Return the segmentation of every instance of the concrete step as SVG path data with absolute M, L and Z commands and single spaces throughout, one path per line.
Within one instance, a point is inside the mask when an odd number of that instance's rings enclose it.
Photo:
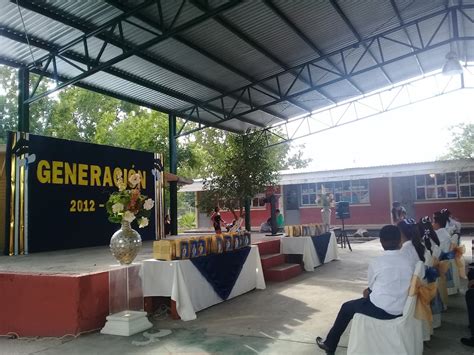
M 281 253 L 280 252 L 280 240 L 278 239 L 271 239 L 269 240 L 262 240 L 256 241 L 252 243 L 258 246 L 260 255 L 275 254 Z
M 269 254 L 261 255 L 261 262 L 263 270 L 265 270 L 285 263 L 285 255 L 283 254 L 277 253 L 275 254 Z
M 280 265 L 264 270 L 263 269 L 265 281 L 272 281 L 281 282 L 297 276 L 301 274 L 303 270 L 300 264 L 289 264 L 285 263 L 285 264 Z

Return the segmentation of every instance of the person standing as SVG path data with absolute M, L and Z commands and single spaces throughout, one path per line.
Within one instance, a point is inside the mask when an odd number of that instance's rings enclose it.
M 277 228 L 279 232 L 283 231 L 284 227 L 284 218 L 279 209 L 277 209 L 276 212 L 277 216 L 276 214 L 277 224 Z
M 225 226 L 225 222 L 222 218 L 220 214 L 220 208 L 216 206 L 212 215 L 211 216 L 211 222 L 215 231 L 216 234 L 222 234 L 222 232 L 221 225 L 224 224 Z

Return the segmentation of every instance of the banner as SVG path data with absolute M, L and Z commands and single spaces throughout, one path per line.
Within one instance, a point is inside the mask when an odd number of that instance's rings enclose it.
M 10 131 L 7 143 L 7 193 L 5 253 L 13 255 L 35 252 L 107 245 L 113 233 L 120 228 L 120 224 L 109 223 L 105 205 L 111 192 L 117 191 L 116 175 L 120 173 L 125 179 L 133 174 L 138 173 L 142 177 L 141 186 L 141 193 L 155 200 L 154 154 L 121 148 L 65 140 Z M 149 226 L 139 229 L 133 222 L 132 225 L 140 234 L 143 240 L 155 240 L 155 210 L 153 208 Z

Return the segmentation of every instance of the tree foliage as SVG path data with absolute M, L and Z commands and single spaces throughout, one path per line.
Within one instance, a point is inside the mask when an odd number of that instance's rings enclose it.
M 210 211 L 216 205 L 227 208 L 232 212 L 235 218 L 242 216 L 245 200 L 250 199 L 259 193 L 264 192 L 266 188 L 275 184 L 278 179 L 278 172 L 284 165 L 284 160 L 287 150 L 284 146 L 278 146 L 267 148 L 267 143 L 265 137 L 257 132 L 243 135 L 228 134 L 220 145 L 222 149 L 214 151 L 213 158 L 214 165 L 209 166 L 210 174 L 204 181 L 205 192 L 200 206 L 201 210 Z
M 450 128 L 453 134 L 451 142 L 448 145 L 448 153 L 440 159 L 474 159 L 474 123 L 462 123 L 457 125 Z

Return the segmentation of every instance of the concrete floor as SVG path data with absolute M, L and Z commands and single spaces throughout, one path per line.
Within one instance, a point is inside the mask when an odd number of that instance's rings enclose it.
M 363 244 L 354 244 L 352 253 L 345 249 L 340 249 L 340 260 L 316 268 L 314 272 L 307 272 L 287 282 L 281 283 L 267 283 L 267 289 L 251 292 L 200 312 L 197 319 L 189 322 L 177 321 L 156 314 L 153 321 L 154 328 L 145 333 L 129 337 L 109 336 L 94 332 L 77 337 L 67 336 L 60 338 L 30 338 L 10 339 L 0 336 L 0 354 L 166 354 L 205 354 L 209 353 L 228 354 L 324 354 L 315 346 L 314 339 L 317 335 L 325 336 L 343 302 L 358 297 L 366 286 L 366 274 L 368 262 L 381 251 L 378 241 L 374 240 Z M 459 341 L 459 337 L 468 336 L 467 320 L 463 295 L 450 296 L 448 311 L 443 314 L 442 328 L 436 329 L 431 341 L 425 344 L 425 354 L 473 354 L 474 349 L 465 347 Z M 345 354 L 347 349 L 348 331 L 345 332 L 336 354 Z M 470 261 L 470 240 L 465 239 L 469 252 L 465 258 Z M 9 268 L 0 259 L 1 269 Z

